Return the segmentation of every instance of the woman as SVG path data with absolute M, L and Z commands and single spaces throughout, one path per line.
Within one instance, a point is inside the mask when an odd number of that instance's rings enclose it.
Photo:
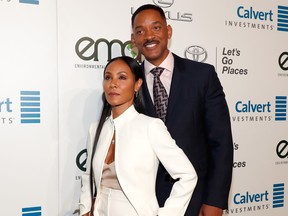
M 95 123 L 90 127 L 88 144 L 87 145 L 88 156 L 87 161 L 87 170 L 82 179 L 82 191 L 80 199 L 80 215 L 89 216 L 89 215 L 100 216 L 154 216 L 158 215 L 173 216 L 184 215 L 185 211 L 190 200 L 197 181 L 197 175 L 192 165 L 182 151 L 171 137 L 164 124 L 160 119 L 153 118 L 139 113 L 143 110 L 141 99 L 141 94 L 138 94 L 143 81 L 143 74 L 141 70 L 141 66 L 133 59 L 129 57 L 118 57 L 113 59 L 105 66 L 103 86 L 105 98 L 104 105 L 98 127 Z M 173 179 L 178 179 L 172 189 L 170 196 L 166 201 L 164 207 L 159 208 L 155 193 L 155 183 L 159 160 L 165 167 Z

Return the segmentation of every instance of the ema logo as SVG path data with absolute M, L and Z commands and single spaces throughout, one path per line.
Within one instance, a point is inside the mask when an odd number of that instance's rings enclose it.
M 284 183 L 280 183 L 278 184 L 274 184 L 273 187 L 273 208 L 285 207 L 284 206 Z
M 278 6 L 277 28 L 278 31 L 281 31 L 288 32 L 288 7 L 286 6 Z
M 19 0 L 19 3 L 32 4 L 39 5 L 39 0 Z
M 22 208 L 22 216 L 40 216 L 42 215 L 41 210 L 42 210 L 41 206 L 36 206 L 34 207 L 28 207 Z
M 21 96 L 20 98 L 21 102 L 21 123 L 25 123 L 23 124 L 30 123 L 40 123 L 40 91 L 22 91 L 20 92 Z

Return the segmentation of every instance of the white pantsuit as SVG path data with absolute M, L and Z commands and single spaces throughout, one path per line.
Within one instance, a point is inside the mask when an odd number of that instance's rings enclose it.
M 197 181 L 197 175 L 192 165 L 183 152 L 171 137 L 164 124 L 160 119 L 149 117 L 138 113 L 132 105 L 123 113 L 118 117 L 114 119 L 110 116 L 105 122 L 102 129 L 97 146 L 93 162 L 93 169 L 97 190 L 97 194 L 95 204 L 94 216 L 98 216 L 97 207 L 99 200 L 99 193 L 101 186 L 101 181 L 103 166 L 114 131 L 116 143 L 115 150 L 115 168 L 120 185 L 124 193 L 139 216 L 183 216 L 190 200 Z M 80 215 L 90 211 L 91 207 L 91 197 L 89 177 L 90 173 L 90 164 L 92 147 L 94 140 L 97 124 L 92 124 L 89 131 L 89 135 L 87 145 L 88 156 L 87 161 L 86 172 L 82 177 L 82 190 L 80 200 Z M 164 206 L 159 208 L 155 193 L 155 188 L 156 176 L 159 163 L 159 159 L 173 179 L 177 179 L 171 191 L 170 197 L 166 201 Z

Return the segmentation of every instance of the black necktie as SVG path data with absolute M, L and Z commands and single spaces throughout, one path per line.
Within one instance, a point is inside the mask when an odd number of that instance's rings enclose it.
M 159 118 L 163 120 L 165 123 L 166 111 L 167 113 L 168 99 L 168 95 L 160 79 L 160 76 L 164 70 L 164 68 L 158 67 L 156 67 L 150 71 L 154 76 L 153 88 L 153 92 L 154 106 L 156 110 L 156 112 Z

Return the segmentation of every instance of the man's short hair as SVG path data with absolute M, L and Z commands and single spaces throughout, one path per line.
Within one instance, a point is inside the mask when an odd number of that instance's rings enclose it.
M 133 28 L 133 26 L 136 15 L 145 10 L 153 10 L 158 11 L 161 17 L 166 21 L 165 13 L 164 12 L 162 8 L 158 6 L 151 4 L 147 4 L 140 6 L 133 14 L 131 20 L 131 24 Z

